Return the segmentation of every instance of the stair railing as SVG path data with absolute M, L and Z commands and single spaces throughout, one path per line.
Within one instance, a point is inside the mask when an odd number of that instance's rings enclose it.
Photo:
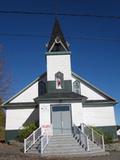
M 92 128 L 93 136 L 93 142 L 94 142 L 104 150 L 105 150 L 104 139 L 104 135 L 101 134 L 96 131 Z
M 95 143 L 99 146 L 104 150 L 105 150 L 104 139 L 104 135 L 103 135 L 99 133 L 91 127 L 87 126 L 87 125 L 83 123 L 80 125 L 81 127 L 82 132 L 86 134 L 91 141 Z
M 40 137 L 41 139 L 41 128 L 40 127 L 38 128 L 34 131 L 25 139 L 24 140 L 24 153 L 26 153 L 35 143 Z
M 48 144 L 49 140 L 49 138 L 47 134 L 43 134 L 45 135 L 42 135 L 41 140 L 41 153 L 42 155 L 45 149 Z
M 77 139 L 77 140 L 82 147 L 87 151 L 89 151 L 89 145 L 88 136 L 83 133 L 81 129 L 74 125 L 73 128 L 73 137 L 74 135 L 75 139 Z
M 41 128 L 42 133 L 41 142 L 41 153 L 42 155 L 45 149 L 48 144 L 50 137 L 53 136 L 53 128 L 52 123 L 50 126 L 49 124 L 49 128 L 47 125 L 47 128 L 44 128 L 45 126 Z

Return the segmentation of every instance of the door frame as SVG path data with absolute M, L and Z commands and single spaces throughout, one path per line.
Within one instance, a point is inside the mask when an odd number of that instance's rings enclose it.
M 50 121 L 52 125 L 52 108 L 55 107 L 61 107 L 64 106 L 62 107 L 67 106 L 69 107 L 70 116 L 70 120 L 71 132 L 72 134 L 72 109 L 71 104 L 51 104 L 50 107 Z

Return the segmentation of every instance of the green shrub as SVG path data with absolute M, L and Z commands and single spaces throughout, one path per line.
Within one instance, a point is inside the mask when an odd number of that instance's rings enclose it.
M 18 140 L 22 142 L 24 141 L 24 139 L 28 137 L 33 131 L 37 129 L 38 125 L 37 127 L 36 123 L 32 123 L 34 122 L 30 123 L 27 125 L 23 126 L 24 128 L 19 131 Z
M 1 127 L 0 125 L 0 141 L 4 141 L 5 139 L 5 131 L 4 127 Z

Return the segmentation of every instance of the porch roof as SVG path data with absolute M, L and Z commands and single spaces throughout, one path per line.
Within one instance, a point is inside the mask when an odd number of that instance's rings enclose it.
M 80 101 L 85 100 L 88 98 L 84 96 L 73 92 L 70 93 L 48 93 L 44 95 L 38 97 L 34 99 L 36 103 L 37 102 L 41 102 L 56 101 Z
M 3 108 L 7 109 L 8 108 L 10 109 L 17 108 L 15 109 L 20 108 L 25 108 L 23 109 L 28 108 L 33 108 L 37 107 L 37 104 L 34 102 L 22 102 L 20 103 L 9 103 L 4 105 Z

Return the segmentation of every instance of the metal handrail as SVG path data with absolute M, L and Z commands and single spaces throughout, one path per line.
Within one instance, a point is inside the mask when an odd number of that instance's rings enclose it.
M 83 133 L 81 129 L 74 125 L 73 128 L 73 137 L 74 135 L 75 139 L 77 139 L 77 140 L 82 147 L 87 151 L 89 151 L 89 145 L 88 136 L 87 135 Z
M 24 140 L 24 153 L 26 153 L 35 143 L 41 136 L 41 128 L 40 127 L 38 128 L 34 131 L 25 139 Z
M 92 128 L 94 137 L 93 142 L 97 144 L 99 146 L 104 150 L 105 149 L 104 144 L 104 135 L 100 134 Z
M 92 133 L 91 128 L 90 128 L 84 124 L 81 124 L 85 126 L 82 127 L 82 131 L 87 135 L 90 140 L 92 140 L 93 136 Z
M 38 128 L 34 131 L 25 139 L 24 140 L 24 153 L 26 153 L 35 143 L 37 141 L 40 139 L 40 144 L 38 148 L 38 150 L 41 150 L 41 155 L 43 153 L 49 141 L 49 137 L 52 136 L 53 132 L 52 134 L 52 125 L 50 125 L 50 127 L 48 131 L 46 133 L 43 128 L 44 127 L 40 127 Z
M 49 139 L 47 134 L 44 134 L 41 138 L 41 153 L 42 155 L 45 149 L 48 144 Z
M 48 130 L 45 131 L 45 133 L 43 128 L 41 129 L 42 131 L 41 144 L 41 153 L 42 155 L 45 149 L 48 144 L 50 138 L 53 134 L 53 128 L 52 124 L 50 125 L 49 126 Z
M 104 150 L 105 150 L 104 140 L 104 136 L 105 135 L 101 134 L 95 130 L 91 127 L 87 126 L 86 124 L 82 123 L 81 125 L 81 129 L 88 137 L 91 141 L 95 143 L 99 146 Z

